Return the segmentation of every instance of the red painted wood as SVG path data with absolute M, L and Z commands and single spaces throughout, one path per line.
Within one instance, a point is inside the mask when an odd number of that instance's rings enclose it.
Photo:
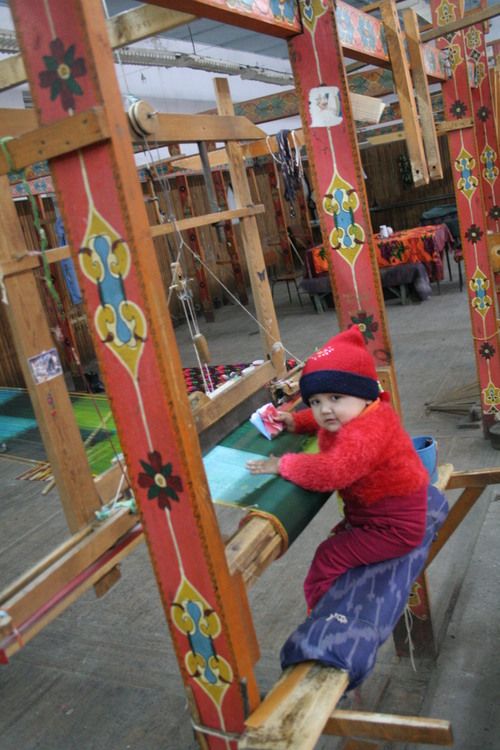
M 476 133 L 481 124 L 476 122 L 476 127 L 451 132 L 448 137 L 451 163 L 454 167 L 456 200 L 459 215 L 462 247 L 467 280 L 466 284 L 483 414 L 484 435 L 494 420 L 494 416 L 500 409 L 500 347 L 495 299 L 495 282 L 490 266 L 487 243 L 487 221 L 482 191 L 480 170 L 481 162 L 477 146 Z M 442 87 L 445 118 L 450 121 L 471 116 L 473 109 L 466 62 L 468 58 L 463 32 L 459 31 L 451 38 L 437 40 L 439 45 L 450 47 L 451 77 Z M 439 26 L 461 17 L 459 0 L 431 0 L 434 24 Z
M 488 72 L 487 51 L 485 40 L 485 24 L 477 24 L 466 29 L 464 33 L 465 47 L 468 55 L 473 58 L 475 65 L 476 86 L 471 89 L 472 108 L 477 142 L 477 148 L 480 159 L 480 168 L 481 180 L 486 216 L 486 227 L 493 232 L 500 232 L 500 188 L 498 146 L 495 124 L 495 115 Z
M 335 307 L 341 329 L 359 323 L 378 367 L 392 363 L 392 356 L 364 182 L 354 123 L 350 109 L 350 102 L 335 16 L 330 5 L 326 7 L 319 3 L 313 3 L 302 10 L 304 33 L 288 42 L 311 172 L 312 186 L 316 199 L 323 239 L 329 255 Z M 325 87 L 331 87 L 331 93 L 340 103 L 342 114 L 334 125 L 321 126 L 323 114 L 317 102 Z
M 194 694 L 201 723 L 224 731 L 239 732 L 243 729 L 245 689 L 252 709 L 260 702 L 242 620 L 207 484 L 165 296 L 130 141 L 100 0 L 50 0 L 35 4 L 28 0 L 13 0 L 10 4 L 39 122 L 46 123 L 64 119 L 91 106 L 105 106 L 110 125 L 111 141 L 53 160 L 50 165 L 66 230 L 85 300 L 91 332 L 143 526 L 182 677 Z M 206 740 L 210 749 L 235 748 L 235 742 L 211 737 Z
M 208 18 L 231 25 L 239 26 L 273 36 L 282 37 L 287 37 L 295 33 L 300 33 L 300 24 L 297 6 L 297 0 L 229 0 L 176 0 L 155 0 L 155 4 L 182 12 Z
M 385 35 L 382 21 L 378 18 L 341 0 L 336 0 L 336 15 L 337 25 L 340 42 L 346 56 L 384 67 L 392 67 L 385 43 Z M 434 44 L 428 43 L 423 45 L 425 71 L 431 81 L 438 82 L 446 79 L 443 57 Z M 302 14 L 311 16 L 322 9 L 322 5 L 314 0 L 309 3 L 304 3 Z

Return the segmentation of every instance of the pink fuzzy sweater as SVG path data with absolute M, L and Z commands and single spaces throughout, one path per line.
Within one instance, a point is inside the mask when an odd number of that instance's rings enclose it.
M 309 490 L 319 492 L 331 492 L 338 490 L 347 506 L 351 502 L 368 506 L 388 497 L 406 497 L 428 485 L 429 476 L 413 446 L 411 439 L 403 428 L 398 415 L 388 403 L 381 401 L 376 405 L 345 425 L 336 433 L 330 433 L 318 426 L 310 409 L 294 413 L 295 432 L 300 433 L 318 434 L 319 454 L 289 453 L 282 456 L 278 464 L 281 477 Z

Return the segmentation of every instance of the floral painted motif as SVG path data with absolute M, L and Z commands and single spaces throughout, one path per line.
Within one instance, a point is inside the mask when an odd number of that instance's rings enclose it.
M 467 114 L 467 108 L 466 104 L 462 101 L 457 99 L 450 108 L 450 114 L 457 119 L 464 118 Z
M 489 216 L 494 220 L 499 220 L 500 218 L 500 206 L 496 205 L 495 205 L 493 206 L 492 206 L 489 212 Z
M 466 230 L 465 235 L 468 241 L 474 244 L 480 241 L 483 235 L 483 232 L 478 225 L 473 224 Z
M 443 2 L 438 6 L 437 11 L 437 18 L 439 26 L 444 25 L 453 21 L 456 20 L 456 15 L 454 6 L 447 0 L 443 0 Z
M 482 392 L 484 401 L 488 406 L 497 407 L 500 402 L 500 389 L 497 388 L 491 380 L 486 387 Z
M 487 106 L 481 106 L 477 111 L 477 115 L 481 122 L 486 122 L 489 118 L 491 113 Z
M 141 460 L 140 462 L 145 471 L 138 474 L 138 482 L 139 486 L 148 490 L 148 500 L 157 499 L 158 505 L 161 509 L 166 509 L 171 510 L 171 501 L 179 501 L 178 493 L 182 492 L 183 489 L 181 477 L 172 475 L 172 463 L 163 464 L 161 455 L 157 450 L 147 454 L 149 463 Z
M 368 339 L 374 340 L 373 334 L 379 329 L 379 323 L 373 320 L 374 314 L 370 315 L 365 311 L 360 311 L 355 315 L 351 316 L 352 325 L 358 325 L 367 344 Z
M 485 342 L 480 348 L 479 352 L 480 356 L 487 360 L 491 359 L 494 355 L 496 351 L 495 347 L 491 343 Z
M 50 88 L 51 92 L 50 98 L 53 102 L 59 95 L 64 111 L 74 110 L 76 105 L 75 96 L 83 96 L 83 90 L 75 79 L 86 75 L 87 71 L 84 58 L 80 57 L 75 59 L 75 45 L 71 45 L 65 50 L 63 42 L 59 37 L 50 42 L 50 55 L 43 55 L 46 70 L 39 72 L 39 80 L 42 88 Z

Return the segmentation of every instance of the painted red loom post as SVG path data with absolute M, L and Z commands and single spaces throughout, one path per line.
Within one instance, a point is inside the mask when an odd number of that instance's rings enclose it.
M 343 20 L 330 2 L 326 7 L 321 4 L 300 2 L 304 34 L 289 41 L 289 47 L 317 207 L 324 245 L 328 252 L 330 272 L 336 312 L 342 330 L 353 324 L 359 325 L 378 366 L 390 366 L 392 383 L 396 382 L 381 286 L 354 120 L 351 112 L 344 63 L 336 25 Z M 436 650 L 429 607 L 417 624 L 420 655 L 434 654 Z M 404 654 L 406 634 L 396 627 L 394 638 L 397 651 Z M 419 582 L 423 603 L 429 602 L 426 580 L 422 578 Z M 382 46 L 382 39 L 375 38 L 376 45 Z
M 476 132 L 483 127 L 480 120 L 474 126 L 450 132 L 448 138 L 451 162 L 455 177 L 454 187 L 460 223 L 461 238 L 473 339 L 483 415 L 483 425 L 485 437 L 500 408 L 500 345 L 495 297 L 495 280 L 491 268 L 487 240 L 488 227 L 482 186 L 481 169 L 482 161 L 477 145 Z M 464 39 L 465 33 L 461 30 L 437 41 L 441 49 L 448 49 L 450 77 L 442 86 L 445 119 L 451 122 L 471 116 L 473 109 L 467 64 L 469 56 Z M 434 26 L 441 26 L 458 19 L 462 16 L 460 0 L 431 0 Z M 474 33 L 470 28 L 469 38 Z
M 70 128 L 72 115 L 94 107 L 103 107 L 111 135 L 108 141 L 53 159 L 50 164 L 68 239 L 85 299 L 89 324 L 143 526 L 179 666 L 188 693 L 194 696 L 200 724 L 222 733 L 242 732 L 246 706 L 252 711 L 259 702 L 249 644 L 248 621 L 238 606 L 242 593 L 228 571 L 226 557 L 207 483 L 178 353 L 132 149 L 128 125 L 117 81 L 100 0 L 47 0 L 42 4 L 26 0 L 11 0 L 10 5 L 39 124 L 65 120 Z M 236 740 L 207 734 L 206 746 L 214 750 L 235 748 Z

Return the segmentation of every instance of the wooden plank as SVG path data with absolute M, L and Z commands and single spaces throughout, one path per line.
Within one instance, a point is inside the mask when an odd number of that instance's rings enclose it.
M 129 535 L 122 539 L 115 549 L 111 549 L 104 553 L 102 561 L 97 560 L 88 570 L 83 571 L 68 585 L 68 591 L 62 593 L 52 602 L 48 603 L 27 622 L 19 625 L 13 622 L 20 632 L 21 640 L 14 636 L 9 639 L 5 639 L 0 645 L 1 650 L 5 656 L 9 657 L 18 651 L 50 622 L 58 616 L 83 594 L 91 586 L 95 586 L 115 568 L 118 562 L 143 540 L 142 532 L 133 529 Z
M 239 404 L 268 383 L 275 375 L 274 367 L 272 361 L 267 361 L 253 372 L 232 383 L 231 381 L 217 389 L 198 406 L 193 409 L 193 416 L 197 431 L 200 433 L 207 429 Z
M 445 135 L 451 131 L 460 130 L 473 127 L 474 123 L 473 118 L 461 118 L 457 120 L 438 122 L 435 125 L 436 131 L 438 136 Z
M 31 579 L 11 597 L 2 601 L 2 607 L 8 611 L 15 626 L 19 627 L 48 602 L 55 597 L 76 577 L 84 570 L 110 549 L 114 544 L 137 524 L 137 516 L 124 509 L 120 509 L 115 515 L 103 522 L 98 526 L 94 526 L 92 533 L 84 536 L 78 543 L 70 548 L 50 565 L 42 570 L 36 577 Z
M 450 132 L 453 131 L 461 130 L 473 127 L 474 122 L 472 118 L 462 118 L 455 121 L 442 122 L 440 121 L 435 123 L 435 127 L 436 135 L 439 137 L 446 135 Z M 378 135 L 371 135 L 366 132 L 363 134 L 368 142 L 373 146 L 383 145 L 388 143 L 406 139 L 406 134 L 404 130 Z
M 260 705 L 245 722 L 245 727 L 254 729 L 260 727 L 290 694 L 295 687 L 310 671 L 314 664 L 314 660 L 300 663 L 296 666 L 287 670 L 265 699 Z
M 237 571 L 241 572 L 244 578 L 253 561 L 258 557 L 263 549 L 278 536 L 276 530 L 269 520 L 257 516 L 251 518 L 248 522 L 241 526 L 231 539 L 226 543 L 226 558 L 228 562 L 230 572 L 233 573 Z
M 277 153 L 278 149 L 276 136 L 271 136 L 256 142 L 241 144 L 241 151 L 244 159 L 251 159 L 263 156 L 267 156 L 271 153 Z M 183 157 L 175 161 L 172 166 L 176 169 L 194 170 L 197 171 L 201 170 L 201 160 L 199 156 L 195 155 L 190 157 Z M 222 148 L 209 152 L 208 157 L 211 168 L 228 164 L 228 157 L 226 148 Z M 295 131 L 295 138 L 298 149 L 304 145 L 304 136 L 302 128 Z M 290 146 L 294 145 L 289 136 Z
M 268 700 L 272 702 L 270 715 L 256 727 L 248 727 L 238 744 L 238 750 L 313 750 L 333 710 L 342 696 L 348 684 L 349 678 L 347 673 L 333 668 L 323 667 L 315 663 L 308 669 L 302 665 L 285 670 L 281 679 L 264 702 L 264 707 Z M 307 673 L 293 685 L 290 691 L 285 690 L 285 694 L 282 700 L 274 701 L 272 692 L 281 691 L 283 682 L 292 679 L 295 670 Z M 253 720 L 251 715 L 247 722 Z
M 411 8 L 403 11 L 403 19 L 407 46 L 410 58 L 411 74 L 415 90 L 420 125 L 429 174 L 431 180 L 443 180 L 443 170 L 434 122 L 434 118 L 427 76 L 425 72 L 425 64 L 422 43 L 420 37 L 418 21 L 416 12 Z
M 40 254 L 25 250 L 13 254 L 12 258 L 2 263 L 2 270 L 4 278 L 24 273 L 40 267 Z M 71 253 L 68 245 L 55 248 L 48 248 L 45 252 L 46 259 L 49 264 L 70 257 Z
M 183 231 L 195 227 L 205 226 L 232 219 L 257 215 L 265 212 L 265 205 L 259 204 L 218 212 L 177 220 L 174 222 L 167 222 L 161 225 L 156 225 L 151 227 L 151 233 L 153 237 L 174 233 L 178 230 Z
M 396 8 L 393 0 L 385 0 L 380 5 L 381 16 L 384 24 L 386 40 L 392 66 L 394 80 L 399 101 L 407 140 L 407 144 L 413 179 L 415 187 L 429 183 L 429 174 L 424 147 L 413 90 L 403 37 Z
M 110 44 L 114 50 L 176 28 L 196 20 L 196 16 L 148 4 L 117 14 L 107 19 L 107 26 Z
M 32 581 L 53 565 L 66 554 L 72 550 L 76 545 L 92 532 L 92 526 L 89 525 L 80 531 L 72 535 L 63 543 L 59 545 L 46 556 L 37 562 L 38 563 L 16 579 L 4 589 L 0 593 L 0 605 L 13 597 L 28 585 Z
M 448 515 L 440 528 L 437 536 L 431 547 L 426 563 L 426 568 L 434 559 L 438 553 L 460 524 L 482 494 L 485 487 L 469 487 L 464 490 L 449 512 Z
M 462 17 L 443 25 L 436 26 L 422 33 L 421 38 L 423 42 L 428 42 L 438 38 L 446 36 L 449 34 L 453 35 L 460 30 L 475 24 L 480 23 L 500 15 L 500 5 L 496 4 L 490 7 L 481 9 L 467 14 Z
M 45 159 L 56 157 L 105 140 L 109 138 L 110 133 L 107 120 L 101 107 L 95 107 L 74 115 L 66 120 L 43 126 L 11 140 L 5 144 L 10 157 L 10 162 L 3 150 L 0 150 L 0 175 L 8 174 L 12 169 L 19 170 Z
M 448 481 L 447 489 L 468 488 L 472 487 L 479 488 L 484 488 L 491 485 L 500 483 L 500 467 L 494 467 L 479 470 L 459 472 L 454 472 Z
M 328 721 L 324 729 L 325 734 L 343 737 L 357 737 L 396 742 L 442 745 L 448 746 L 453 744 L 453 738 L 450 721 L 408 716 L 364 712 L 336 709 Z
M 262 140 L 266 136 L 265 131 L 252 123 L 244 117 L 235 115 L 227 116 L 171 114 L 154 114 L 158 124 L 155 134 L 155 140 L 160 144 L 191 143 L 201 141 L 217 141 Z
M 69 529 L 73 533 L 85 527 L 94 517 L 94 511 L 99 508 L 100 504 L 64 379 L 62 374 L 42 382 L 35 382 L 29 360 L 55 347 L 34 275 L 30 272 L 15 277 L 11 276 L 4 279 L 8 303 L 4 308 L 8 316 L 17 353 L 49 462 L 52 468 Z M 0 265 L 12 260 L 13 249 L 24 247 L 25 241 L 11 196 L 7 177 L 3 176 L 0 181 Z
M 436 482 L 435 481 L 435 486 L 442 491 L 443 491 L 449 488 L 449 480 L 453 473 L 453 466 L 450 462 L 445 464 L 440 464 L 438 467 L 438 478 Z
M 11 136 L 16 137 L 33 130 L 37 127 L 37 123 L 34 110 L 30 109 L 0 108 L 0 131 L 4 136 Z M 12 58 L 8 58 L 0 62 L 0 75 L 2 68 L 2 64 Z

